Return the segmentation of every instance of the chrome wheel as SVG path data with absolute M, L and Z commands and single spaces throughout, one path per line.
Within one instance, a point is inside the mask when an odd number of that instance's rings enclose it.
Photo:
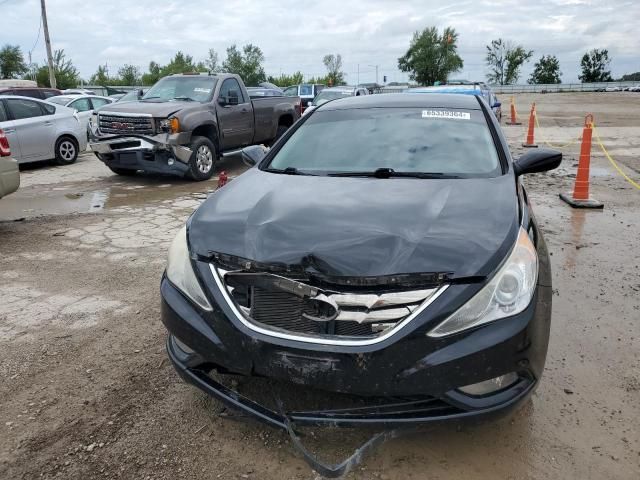
M 74 144 L 69 140 L 63 140 L 59 145 L 59 155 L 62 160 L 70 162 L 75 158 L 76 154 L 76 148 Z
M 206 145 L 202 145 L 197 149 L 196 156 L 196 166 L 201 173 L 205 174 L 209 173 L 213 165 L 213 154 L 210 148 Z

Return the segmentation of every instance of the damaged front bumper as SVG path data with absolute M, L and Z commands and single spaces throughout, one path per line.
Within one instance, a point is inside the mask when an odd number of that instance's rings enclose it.
M 191 136 L 190 132 L 182 132 L 174 134 L 163 133 L 155 135 L 101 135 L 95 126 L 90 125 L 89 132 L 89 146 L 96 154 L 99 159 L 112 168 L 139 170 L 161 173 L 170 173 L 183 175 L 188 169 L 188 163 L 193 151 L 187 146 Z
M 205 312 L 194 305 L 164 277 L 161 284 L 163 322 L 170 333 L 167 349 L 174 366 L 184 379 L 233 408 L 276 427 L 285 428 L 291 423 L 297 424 L 343 426 L 374 425 L 392 428 L 456 420 L 489 418 L 506 413 L 524 401 L 534 391 L 542 374 L 548 341 L 551 298 L 551 288 L 539 285 L 530 306 L 519 315 L 491 323 L 477 329 L 443 338 L 429 338 L 425 333 L 451 311 L 453 299 L 473 295 L 474 286 L 452 285 L 426 310 L 422 312 L 400 331 L 380 342 L 368 345 L 345 345 L 313 344 L 265 335 L 255 331 L 238 321 L 220 292 L 214 288 L 208 291 L 213 311 Z M 270 407 L 262 398 L 249 398 L 215 380 L 208 373 L 212 371 L 266 378 L 300 385 L 322 391 L 354 396 L 362 400 L 357 408 L 328 407 L 314 410 L 301 410 L 293 405 L 282 405 L 282 409 Z M 515 381 L 486 395 L 466 395 L 460 388 L 508 374 L 515 375 Z M 206 265 L 199 265 L 198 271 L 206 284 L 210 282 Z

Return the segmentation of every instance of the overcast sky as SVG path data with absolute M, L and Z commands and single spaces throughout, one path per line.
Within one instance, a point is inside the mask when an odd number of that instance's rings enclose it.
M 290 73 L 299 70 L 308 76 L 326 73 L 322 61 L 323 54 L 341 53 L 349 83 L 361 82 L 375 81 L 375 65 L 379 66 L 379 81 L 387 74 L 388 81 L 404 81 L 407 75 L 397 71 L 397 60 L 407 49 L 413 32 L 433 25 L 454 27 L 460 35 L 459 52 L 464 61 L 464 70 L 452 76 L 471 80 L 484 79 L 486 74 L 484 60 L 485 46 L 493 39 L 503 37 L 535 51 L 532 61 L 523 68 L 519 83 L 525 82 L 538 58 L 543 54 L 553 54 L 559 57 L 564 82 L 577 81 L 580 57 L 590 48 L 608 48 L 614 78 L 640 70 L 640 0 L 548 0 L 528 1 L 474 0 L 468 1 L 394 0 L 328 0 L 312 2 L 288 0 L 226 0 L 218 1 L 108 0 L 104 1 L 48 0 L 48 19 L 53 49 L 63 48 L 85 78 L 89 78 L 100 64 L 108 64 L 111 74 L 125 63 L 139 65 L 144 72 L 150 60 L 165 64 L 178 49 L 202 61 L 210 48 L 214 48 L 223 60 L 227 45 L 252 43 L 264 50 L 266 74 Z M 18 44 L 26 55 L 35 45 L 32 55 L 34 62 L 43 63 L 46 55 L 42 33 L 37 41 L 40 21 L 40 2 L 36 0 L 0 0 L 0 44 Z

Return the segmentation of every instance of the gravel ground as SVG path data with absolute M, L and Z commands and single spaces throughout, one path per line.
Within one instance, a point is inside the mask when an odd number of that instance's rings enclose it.
M 261 425 L 225 418 L 219 405 L 177 378 L 164 353 L 165 331 L 159 319 L 159 285 L 169 241 L 187 217 L 215 187 L 217 182 L 193 183 L 149 176 L 117 177 L 87 153 L 71 166 L 41 165 L 22 172 L 22 189 L 0 201 L 0 479 L 66 478 L 206 479 L 313 479 L 318 478 L 295 453 L 284 434 Z M 361 479 L 511 478 L 516 479 L 637 479 L 640 471 L 640 221 L 640 192 L 623 180 L 601 154 L 593 155 L 592 195 L 606 204 L 603 211 L 572 210 L 558 199 L 558 193 L 571 190 L 579 145 L 566 147 L 564 164 L 557 172 L 532 176 L 525 181 L 552 254 L 554 293 L 552 335 L 545 376 L 532 401 L 508 420 L 460 429 L 445 426 L 391 441 L 370 455 L 348 478 Z M 516 95 L 520 116 L 536 100 L 541 129 L 536 132 L 538 141 L 564 143 L 579 135 L 585 112 L 594 113 L 600 136 L 626 173 L 639 182 L 640 122 L 640 94 L 624 93 Z M 357 444 L 360 432 L 322 431 L 316 443 L 324 457 L 339 458 Z M 515 156 L 523 151 L 524 126 L 504 127 Z M 242 163 L 235 157 L 221 165 L 231 176 L 241 173 Z

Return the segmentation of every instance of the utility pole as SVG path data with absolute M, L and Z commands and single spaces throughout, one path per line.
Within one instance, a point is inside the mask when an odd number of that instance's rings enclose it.
M 355 86 L 359 86 L 360 85 L 359 68 L 359 64 L 357 64 L 357 85 Z
M 376 71 L 376 86 L 378 83 L 378 69 L 379 65 L 368 65 L 371 67 L 375 67 Z
M 56 81 L 50 40 L 47 20 L 46 11 L 45 0 L 41 0 L 41 11 L 44 34 L 47 54 L 49 72 L 50 86 L 52 88 L 56 88 Z

